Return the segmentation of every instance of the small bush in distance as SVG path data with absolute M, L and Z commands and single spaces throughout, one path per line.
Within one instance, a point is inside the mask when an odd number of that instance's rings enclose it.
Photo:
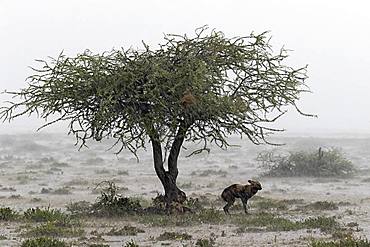
M 71 245 L 68 245 L 63 241 L 60 240 L 47 237 L 39 237 L 41 238 L 29 239 L 28 239 L 23 242 L 22 241 L 21 247 L 67 247 Z
M 347 177 L 353 175 L 356 171 L 351 161 L 344 157 L 343 153 L 339 149 L 333 148 L 323 152 L 321 148 L 317 151 L 306 151 L 292 152 L 288 155 L 277 155 L 272 151 L 263 152 L 258 155 L 257 161 L 261 162 L 261 167 L 267 170 L 264 174 L 265 176 L 280 177 L 299 177 L 303 176 L 316 177 Z

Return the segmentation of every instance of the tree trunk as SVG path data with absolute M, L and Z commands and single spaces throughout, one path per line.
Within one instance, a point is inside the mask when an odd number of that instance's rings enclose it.
M 189 126 L 183 123 L 184 124 L 180 124 L 178 131 L 174 140 L 169 154 L 168 161 L 168 171 L 165 170 L 163 164 L 162 148 L 159 139 L 158 135 L 153 135 L 150 137 L 152 142 L 154 165 L 156 173 L 162 184 L 164 188 L 165 193 L 164 198 L 168 207 L 172 202 L 176 202 L 183 203 L 186 199 L 186 195 L 183 191 L 178 188 L 176 183 L 178 174 L 177 162 L 183 141 L 184 141 L 186 132 Z

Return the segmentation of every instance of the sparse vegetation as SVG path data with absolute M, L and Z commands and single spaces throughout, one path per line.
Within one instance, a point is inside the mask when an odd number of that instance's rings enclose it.
M 34 179 L 28 175 L 20 175 L 16 177 L 16 179 L 19 183 L 20 184 L 24 184 L 22 185 L 27 184 L 32 180 Z
M 120 170 L 116 173 L 119 175 L 128 176 L 129 174 L 130 173 L 126 170 Z
M 264 198 L 260 197 L 260 199 L 254 200 L 256 202 L 253 202 L 253 206 L 259 209 L 266 210 L 276 209 L 279 210 L 287 210 L 290 204 L 288 201 L 269 199 L 271 198 Z
M 23 197 L 19 194 L 13 194 L 8 197 L 10 199 L 17 200 L 22 198 Z
M 42 194 L 47 194 L 52 192 L 54 190 L 51 188 L 42 188 L 40 192 Z
M 122 215 L 136 213 L 142 211 L 142 207 L 139 200 L 126 197 L 122 197 L 118 192 L 119 188 L 111 181 L 105 181 L 98 185 L 106 184 L 107 186 L 101 189 L 101 194 L 98 198 L 96 202 L 92 205 L 92 210 L 94 215 L 107 216 Z
M 338 149 L 334 148 L 323 152 L 320 147 L 319 151 L 307 152 L 309 151 L 292 152 L 288 155 L 277 155 L 272 151 L 260 153 L 257 158 L 261 165 L 266 171 L 264 174 L 265 176 L 282 177 L 288 176 L 297 177 L 303 176 L 320 177 L 347 177 L 353 175 L 356 171 L 351 161 L 344 157 L 344 154 Z
M 32 239 L 28 239 L 22 242 L 21 247 L 66 247 L 71 246 L 65 242 L 61 240 L 51 238 L 47 237 L 40 237 L 38 238 Z
M 317 240 L 313 240 L 310 245 L 312 247 L 370 247 L 370 243 L 367 239 L 363 239 L 359 238 L 349 237 L 350 238 L 346 238 L 334 241 Z
M 332 217 L 321 217 L 323 216 L 308 218 L 302 221 L 293 221 L 282 217 L 267 213 L 262 213 L 253 217 L 237 219 L 235 223 L 236 223 L 240 226 L 236 232 L 257 231 L 287 231 L 303 229 L 319 229 L 324 232 L 329 232 L 329 231 L 338 229 L 339 223 Z
M 204 170 L 198 173 L 197 175 L 201 177 L 214 176 L 218 176 L 225 177 L 227 175 L 227 171 L 221 170 L 222 169 L 216 170 L 206 169 L 208 170 Z
M 1 187 L 0 185 L 0 191 L 7 191 L 14 192 L 17 190 L 15 188 L 11 187 Z
M 114 227 L 108 232 L 106 233 L 107 235 L 116 236 L 135 236 L 139 233 L 144 233 L 145 231 L 139 228 L 133 226 L 127 225 L 122 228 L 118 229 Z
M 349 240 L 350 232 L 358 230 L 360 226 L 353 221 L 342 226 L 335 217 L 309 217 L 303 220 L 294 220 L 285 213 L 292 212 L 298 212 L 294 209 L 313 210 L 317 211 L 334 210 L 341 206 L 350 204 L 343 202 L 336 203 L 327 201 L 319 201 L 311 203 L 306 203 L 301 199 L 278 200 L 262 196 L 256 196 L 251 205 L 254 212 L 247 216 L 243 214 L 235 214 L 228 217 L 219 209 L 205 207 L 205 205 L 218 205 L 217 199 L 204 195 L 199 198 L 187 198 L 185 205 L 193 210 L 187 214 L 173 214 L 169 215 L 161 213 L 146 211 L 141 205 L 139 210 L 128 210 L 119 203 L 123 197 L 116 192 L 120 189 L 112 182 L 103 182 L 100 195 L 94 204 L 84 201 L 73 203 L 66 206 L 71 214 L 63 213 L 60 209 L 42 208 L 31 208 L 26 210 L 23 215 L 24 220 L 39 223 L 33 227 L 28 226 L 28 230 L 23 232 L 21 236 L 26 237 L 39 238 L 32 243 L 30 239 L 26 244 L 38 244 L 43 247 L 41 240 L 54 247 L 53 238 L 69 238 L 84 237 L 84 231 L 76 217 L 83 216 L 87 217 L 96 216 L 118 216 L 125 215 L 131 221 L 157 226 L 166 227 L 176 226 L 189 227 L 196 225 L 233 225 L 237 227 L 236 232 L 240 234 L 245 232 L 290 231 L 318 229 L 325 234 L 336 240 L 316 240 L 309 242 L 313 247 L 330 247 L 345 246 L 353 243 L 362 244 L 367 242 L 357 239 Z M 142 229 L 129 225 L 121 227 L 114 227 L 104 232 L 96 233 L 101 239 L 97 241 L 93 238 L 87 240 L 98 242 L 94 244 L 83 242 L 84 246 L 109 246 L 103 243 L 101 235 L 116 236 L 134 236 L 140 233 L 145 233 Z M 179 232 L 165 231 L 152 241 L 180 241 L 194 239 L 190 234 Z M 197 246 L 215 246 L 215 237 L 198 239 L 191 243 Z M 96 211 L 97 202 L 106 207 L 100 211 Z M 122 246 L 138 246 L 135 242 L 131 241 Z M 143 198 L 127 198 L 128 201 L 139 201 Z M 64 245 L 59 246 L 71 246 L 67 243 L 62 241 Z M 157 196 L 163 199 L 163 195 Z M 39 245 L 27 245 L 32 247 Z M 8 207 L 7 211 L 12 210 Z M 154 205 L 147 202 L 148 205 Z
M 315 210 L 337 210 L 339 208 L 337 204 L 333 202 L 325 201 L 318 201 L 311 203 L 304 206 L 303 207 L 304 209 Z
M 134 242 L 136 241 L 132 240 L 131 241 L 124 243 L 126 244 L 122 247 L 139 247 L 139 245 Z
M 128 246 L 178 246 L 227 246 L 236 245 L 247 236 L 254 236 L 256 245 L 330 247 L 369 247 L 369 241 L 360 237 L 368 235 L 367 215 L 364 211 L 369 204 L 370 198 L 364 193 L 366 186 L 364 180 L 368 174 L 364 172 L 354 179 L 328 178 L 263 178 L 264 190 L 249 201 L 250 215 L 244 215 L 240 200 L 235 205 L 236 209 L 231 216 L 226 216 L 222 210 L 224 203 L 218 196 L 223 187 L 222 183 L 229 183 L 239 171 L 227 170 L 230 174 L 229 179 L 216 176 L 198 177 L 202 170 L 196 170 L 194 180 L 187 178 L 181 181 L 179 188 L 191 188 L 192 193 L 181 206 L 191 209 L 185 213 L 180 211 L 169 214 L 163 201 L 164 195 L 157 196 L 162 207 L 160 211 L 146 210 L 156 204 L 149 198 L 157 192 L 157 187 L 150 188 L 148 182 L 142 187 L 136 188 L 136 180 L 130 176 L 122 178 L 120 185 L 131 186 L 128 200 L 139 202 L 141 209 L 124 213 L 115 210 L 116 202 L 129 194 L 112 182 L 117 175 L 110 176 L 110 182 L 103 182 L 97 189 L 96 201 L 90 199 L 95 196 L 89 193 L 94 187 L 89 187 L 100 177 L 93 173 L 99 166 L 85 167 L 89 177 L 74 169 L 73 165 L 87 158 L 84 153 L 82 159 L 64 158 L 72 166 L 66 170 L 66 175 L 73 171 L 72 177 L 64 178 L 53 176 L 58 180 L 56 184 L 42 172 L 51 166 L 45 163 L 42 169 L 31 173 L 22 171 L 24 166 L 27 170 L 29 165 L 37 162 L 24 160 L 15 167 L 16 162 L 7 164 L 6 168 L 0 165 L 3 176 L 1 196 L 4 205 L 0 209 L 0 247 L 13 245 L 31 247 L 70 247 L 74 246 L 97 247 L 107 247 L 111 245 Z M 69 188 L 75 193 L 67 201 L 75 202 L 59 208 L 61 197 L 51 196 L 58 188 Z M 103 210 L 96 210 L 94 204 L 107 201 L 105 205 L 112 210 L 110 215 Z M 227 168 L 231 162 L 222 166 L 215 163 L 215 172 Z M 22 195 L 20 200 L 10 200 L 10 195 Z M 49 190 L 48 194 L 39 195 L 42 187 Z M 112 165 L 109 169 L 116 172 L 122 169 Z M 89 198 L 89 201 L 74 201 L 80 198 Z M 315 190 L 307 197 L 304 192 Z M 336 196 L 349 192 L 344 198 Z M 33 208 L 25 208 L 32 201 Z M 311 185 L 316 187 L 308 189 L 304 188 Z M 212 190 L 205 186 L 215 186 Z M 83 193 L 87 193 L 85 197 L 79 197 Z
M 47 222 L 30 229 L 23 234 L 24 236 L 31 237 L 78 237 L 84 234 L 84 230 L 78 227 L 76 227 L 69 225 L 68 226 L 61 224 L 58 222 Z
M 196 243 L 195 242 L 195 246 L 200 247 L 211 247 L 215 246 L 215 240 L 212 238 L 208 239 L 198 239 Z
M 64 185 L 68 187 L 71 186 L 79 186 L 88 185 L 89 183 L 88 181 L 82 178 L 76 178 L 74 179 L 73 179 L 65 183 Z
M 8 207 L 0 207 L 0 221 L 9 221 L 14 220 L 18 217 L 18 213 L 12 209 Z
M 50 166 L 53 167 L 61 168 L 65 167 L 69 167 L 70 165 L 68 163 L 55 161 L 51 163 Z
M 68 220 L 69 216 L 61 212 L 60 210 L 56 209 L 51 209 L 50 207 L 46 208 L 41 208 L 35 207 L 37 208 L 31 208 L 27 209 L 24 213 L 24 218 L 31 221 L 36 222 L 56 222 L 54 221 L 64 222 Z
M 206 205 L 197 198 L 188 197 L 184 203 L 184 206 L 189 208 L 194 211 L 198 211 L 204 209 L 204 205 Z
M 170 232 L 165 232 L 161 234 L 160 235 L 157 239 L 158 241 L 175 240 L 188 240 L 192 239 L 192 236 L 186 233 Z
M 180 188 L 187 189 L 191 188 L 193 185 L 191 181 L 190 182 L 184 183 L 179 185 Z
M 66 205 L 66 210 L 72 214 L 73 215 L 89 215 L 92 211 L 92 205 L 90 202 L 84 201 L 80 201 L 72 203 Z
M 110 174 L 110 170 L 104 168 L 102 169 L 95 170 L 95 173 L 98 174 Z
M 337 230 L 341 228 L 339 222 L 333 217 L 317 216 L 319 217 L 312 217 L 305 219 L 302 223 L 302 228 L 313 229 L 319 229 L 323 232 L 329 233 Z
M 63 188 L 58 188 L 52 191 L 52 194 L 59 195 L 67 195 L 72 193 L 70 189 L 70 187 L 61 187 Z

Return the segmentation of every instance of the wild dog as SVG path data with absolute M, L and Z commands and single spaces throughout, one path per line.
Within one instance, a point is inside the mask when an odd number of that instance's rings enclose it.
M 262 186 L 261 186 L 260 182 L 253 180 L 248 180 L 249 184 L 245 185 L 239 184 L 234 184 L 224 189 L 224 190 L 221 195 L 222 199 L 228 203 L 223 207 L 225 214 L 230 214 L 229 212 L 229 208 L 234 204 L 235 200 L 235 198 L 240 198 L 243 204 L 243 207 L 246 214 L 248 214 L 247 209 L 247 201 L 259 191 L 257 190 L 262 190 Z

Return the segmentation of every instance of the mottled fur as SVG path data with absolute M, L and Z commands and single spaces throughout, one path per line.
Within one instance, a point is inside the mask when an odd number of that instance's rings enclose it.
M 226 201 L 227 203 L 224 207 L 224 212 L 227 214 L 231 214 L 229 213 L 229 209 L 234 203 L 236 198 L 240 198 L 243 204 L 243 207 L 246 214 L 248 213 L 247 210 L 247 201 L 259 191 L 257 190 L 262 190 L 262 186 L 261 185 L 258 181 L 252 180 L 248 180 L 249 184 L 245 185 L 239 184 L 234 184 L 224 189 L 224 190 L 221 195 L 222 199 Z

